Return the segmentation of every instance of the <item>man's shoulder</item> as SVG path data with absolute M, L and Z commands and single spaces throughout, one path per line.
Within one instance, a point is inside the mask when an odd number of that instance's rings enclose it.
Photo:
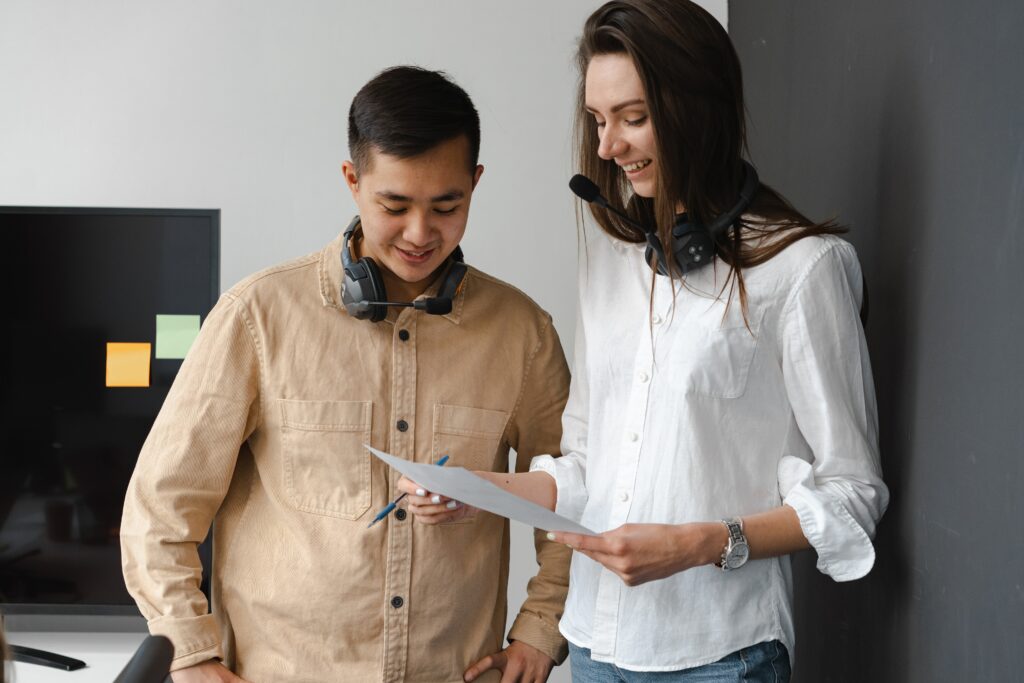
M 310 277 L 317 278 L 317 267 L 322 256 L 323 249 L 312 253 L 265 268 L 250 275 L 238 282 L 225 293 L 228 297 L 235 299 L 258 299 L 272 293 L 277 294 L 294 288 L 308 285 Z
M 551 320 L 551 315 L 523 291 L 511 284 L 469 265 L 466 286 L 471 289 L 466 294 L 474 299 L 477 306 L 490 310 L 500 311 L 503 316 L 513 318 L 520 322 L 532 321 L 547 326 Z

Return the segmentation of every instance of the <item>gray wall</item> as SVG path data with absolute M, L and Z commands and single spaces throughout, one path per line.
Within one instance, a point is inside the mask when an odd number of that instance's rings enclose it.
M 1019 67 L 1024 61 L 1024 6 L 1014 0 L 973 2 L 781 1 L 729 3 L 729 29 L 743 64 L 751 127 L 751 154 L 763 177 L 816 219 L 838 213 L 852 228 L 849 239 L 857 246 L 872 294 L 868 333 L 879 400 L 883 467 L 894 498 L 877 538 L 878 560 L 872 575 L 854 584 L 835 584 L 815 572 L 810 556 L 797 560 L 798 681 L 1021 681 L 1024 659 L 1024 545 L 1020 531 L 1024 482 L 1024 363 L 1019 352 L 1024 325 L 1024 91 Z

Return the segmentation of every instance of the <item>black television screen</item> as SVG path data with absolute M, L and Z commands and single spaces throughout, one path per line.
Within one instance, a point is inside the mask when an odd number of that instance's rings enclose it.
M 196 331 L 219 296 L 219 210 L 194 210 L 0 207 L 0 231 L 5 257 L 0 270 L 0 288 L 5 302 L 0 322 L 0 612 L 138 613 L 122 579 L 118 533 L 125 489 L 140 450 Z

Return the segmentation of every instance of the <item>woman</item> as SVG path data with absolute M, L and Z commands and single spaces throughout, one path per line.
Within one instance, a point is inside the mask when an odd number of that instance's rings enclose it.
M 562 458 L 535 457 L 529 474 L 490 477 L 515 492 L 603 533 L 593 537 L 562 533 L 548 535 L 575 548 L 569 594 L 560 628 L 569 641 L 574 679 L 582 681 L 648 680 L 691 681 L 788 681 L 794 640 L 789 553 L 813 547 L 821 571 L 840 581 L 860 578 L 873 566 L 872 536 L 889 498 L 880 476 L 874 391 L 859 311 L 864 293 L 857 256 L 835 223 L 813 223 L 763 183 L 743 160 L 745 125 L 739 62 L 726 33 L 714 18 L 692 3 L 678 0 L 623 0 L 606 3 L 587 20 L 577 53 L 581 77 L 577 118 L 580 165 L 613 210 L 591 209 L 600 230 L 584 229 L 574 378 L 563 420 Z M 430 524 L 473 512 L 403 481 L 411 511 Z

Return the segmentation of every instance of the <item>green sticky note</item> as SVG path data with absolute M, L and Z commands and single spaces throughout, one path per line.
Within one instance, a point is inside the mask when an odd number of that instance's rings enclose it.
M 156 347 L 155 358 L 160 359 L 183 359 L 197 336 L 200 328 L 200 315 L 171 315 L 157 314 L 156 319 Z

